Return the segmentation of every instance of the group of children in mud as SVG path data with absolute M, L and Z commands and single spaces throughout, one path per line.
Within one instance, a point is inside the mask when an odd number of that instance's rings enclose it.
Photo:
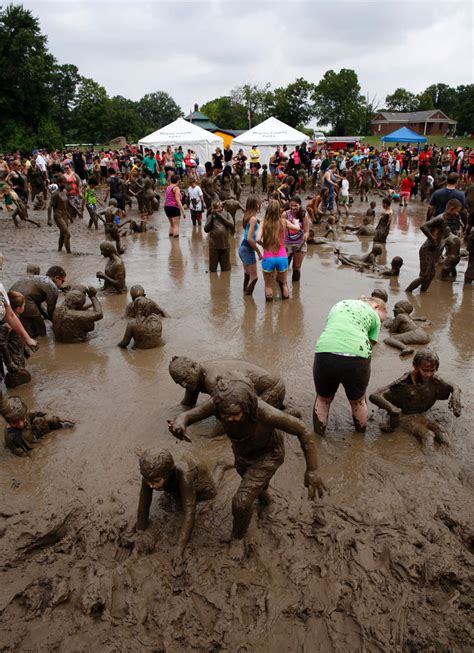
M 286 406 L 284 380 L 253 364 L 232 360 L 198 362 L 175 356 L 168 367 L 172 378 L 186 390 L 182 403 L 187 409 L 168 425 L 171 433 L 178 439 L 189 441 L 188 426 L 214 415 L 231 441 L 235 468 L 242 480 L 232 502 L 233 524 L 231 539 L 242 540 L 250 524 L 256 499 L 263 508 L 271 502 L 267 487 L 284 458 L 283 432 L 297 436 L 306 460 L 304 483 L 311 497 L 324 495 L 325 486 L 318 472 L 315 432 L 325 436 L 329 407 L 340 382 L 350 400 L 356 430 L 365 431 L 367 420 L 365 392 L 370 376 L 370 371 L 358 387 L 354 379 L 362 373 L 345 365 L 354 354 L 324 349 L 318 353 L 339 356 L 336 375 L 322 364 L 315 374 L 317 394 L 313 416 L 314 433 L 301 421 L 299 412 Z M 256 194 L 249 195 L 244 208 L 234 186 L 234 174 L 217 176 L 209 163 L 199 186 L 193 178 L 189 190 L 195 227 L 201 224 L 203 210 L 208 209 L 205 230 L 209 235 L 209 271 L 230 269 L 230 236 L 234 233 L 236 211 L 243 210 L 243 238 L 238 251 L 244 267 L 244 293 L 251 296 L 257 282 L 257 258 L 262 261 L 266 301 L 273 301 L 273 285 L 276 277 L 282 299 L 289 299 L 287 272 L 292 263 L 292 283 L 300 282 L 301 268 L 308 245 L 325 243 L 337 237 L 334 198 L 345 198 L 336 205 L 347 212 L 345 175 L 334 172 L 331 165 L 321 178 L 322 186 L 304 210 L 300 197 L 293 194 L 294 175 L 268 189 L 267 207 L 262 220 L 259 215 L 262 202 Z M 64 286 L 66 274 L 62 267 L 52 266 L 44 276 L 32 265 L 7 294 L 1 286 L 2 325 L 0 331 L 0 352 L 7 371 L 5 382 L 11 388 L 31 380 L 26 368 L 27 348 L 37 349 L 36 337 L 46 335 L 44 319 L 51 320 L 56 341 L 69 343 L 84 342 L 104 313 L 95 288 L 77 285 L 67 288 L 62 305 L 56 306 L 60 288 Z M 446 399 L 457 417 L 461 410 L 459 388 L 436 375 L 440 363 L 435 353 L 425 350 L 415 353 L 412 371 L 370 396 L 371 401 L 390 415 L 384 431 L 401 427 L 425 443 L 431 439 L 444 444 L 449 441 L 446 431 L 439 423 L 424 414 L 439 400 Z M 142 479 L 136 527 L 139 533 L 147 529 L 153 491 L 165 491 L 179 498 L 185 515 L 178 541 L 179 560 L 191 536 L 197 502 L 214 498 L 219 484 L 205 464 L 188 456 L 176 461 L 168 451 L 150 451 L 139 457 Z M 447 199 L 442 212 L 429 219 L 421 228 L 427 239 L 420 249 L 420 275 L 406 290 L 429 288 L 443 247 L 447 252 L 441 276 L 453 279 L 462 244 L 455 225 L 469 236 L 469 262 L 465 281 L 472 282 L 474 266 L 472 240 L 459 199 Z M 19 397 L 2 398 L 1 413 L 6 421 L 5 444 L 14 454 L 25 455 L 49 431 L 73 426 L 73 422 L 41 413 L 30 413 Z M 126 276 L 121 239 L 125 197 L 111 183 L 108 190 L 112 196 L 103 215 L 106 239 L 99 247 L 107 261 L 105 271 L 96 273 L 105 293 L 126 293 Z M 373 249 L 365 256 L 347 255 L 336 249 L 337 261 L 363 270 L 375 270 L 383 276 L 398 276 L 403 260 L 396 256 L 387 268 L 375 264 L 389 233 L 392 218 L 391 197 L 382 198 L 382 215 L 376 227 L 372 226 L 376 205 L 372 202 L 360 225 L 340 225 L 345 230 L 374 237 Z M 128 321 L 120 347 L 126 347 L 133 340 L 136 348 L 150 348 L 162 345 L 162 318 L 168 314 L 146 295 L 142 286 L 133 286 L 125 315 Z M 90 217 L 89 228 L 98 226 L 96 184 L 90 179 L 80 202 L 73 202 L 68 191 L 73 183 L 61 174 L 55 180 L 48 209 L 48 222 L 52 215 L 60 233 L 58 248 L 71 252 L 68 225 L 86 207 Z M 394 306 L 394 319 L 386 323 L 390 333 L 384 342 L 406 355 L 413 354 L 413 345 L 425 345 L 430 341 L 421 318 L 412 317 L 413 306 L 403 300 Z M 369 314 L 377 329 L 357 335 L 371 348 L 386 317 L 386 292 L 378 290 L 370 297 L 352 301 L 348 314 Z M 141 219 L 136 231 L 146 231 L 148 218 L 158 206 L 152 178 L 143 171 L 138 175 L 139 192 L 130 191 L 144 204 L 139 205 Z M 176 221 L 183 214 L 185 202 L 178 181 L 172 175 L 164 203 L 170 226 L 170 237 L 176 236 Z M 137 547 L 151 549 L 153 536 L 138 536 Z M 327 218 L 325 236 L 316 237 L 314 228 Z M 205 402 L 196 406 L 200 392 L 210 395 Z

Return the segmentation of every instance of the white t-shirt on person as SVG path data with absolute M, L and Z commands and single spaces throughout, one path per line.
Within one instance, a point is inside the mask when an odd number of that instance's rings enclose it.
M 203 193 L 200 187 L 196 185 L 195 187 L 188 187 L 188 194 L 190 202 L 190 209 L 196 211 L 202 211 L 202 203 Z
M 347 179 L 343 179 L 341 183 L 341 186 L 340 195 L 346 197 L 349 195 L 349 182 Z

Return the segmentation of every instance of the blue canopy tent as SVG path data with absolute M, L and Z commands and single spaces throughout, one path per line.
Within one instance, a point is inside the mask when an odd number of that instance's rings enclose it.
M 414 143 L 426 143 L 428 139 L 426 137 L 418 135 L 417 133 L 406 127 L 403 127 L 389 134 L 382 137 L 382 142 Z

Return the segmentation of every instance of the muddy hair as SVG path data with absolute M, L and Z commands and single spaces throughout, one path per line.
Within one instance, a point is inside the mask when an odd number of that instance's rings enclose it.
M 404 313 L 408 315 L 412 313 L 414 309 L 411 303 L 405 300 L 404 300 L 397 302 L 394 306 L 394 310 L 398 308 L 399 309 Z
M 414 367 L 420 367 L 425 361 L 437 370 L 438 370 L 440 364 L 438 355 L 434 352 L 428 349 L 424 349 L 417 352 L 414 357 L 412 362 Z
M 17 291 L 9 291 L 8 293 L 8 297 L 12 310 L 16 310 L 14 309 L 19 308 L 25 303 L 25 297 L 21 292 Z
M 271 252 L 276 252 L 279 250 L 282 227 L 281 220 L 281 210 L 279 202 L 276 200 L 270 200 L 266 211 L 263 226 L 262 241 L 264 249 Z
M 383 248 L 381 244 L 379 243 L 373 243 L 372 249 L 371 252 L 372 253 L 377 256 L 378 256 L 383 253 Z
M 169 366 L 169 372 L 174 381 L 183 387 L 188 385 L 195 386 L 196 384 L 197 369 L 199 366 L 195 361 L 183 356 L 173 356 Z
M 391 263 L 392 267 L 399 268 L 401 268 L 402 267 L 404 262 L 402 257 L 396 256 L 392 259 Z
M 255 195 L 252 194 L 248 196 L 246 203 L 245 211 L 242 222 L 244 230 L 251 218 L 256 215 L 259 210 L 260 206 L 260 202 L 259 198 Z
M 169 451 L 165 450 L 157 452 L 152 450 L 147 450 L 141 454 L 139 461 L 140 472 L 147 481 L 154 481 L 160 478 L 167 479 L 174 468 L 175 465 L 173 457 Z
M 136 284 L 137 285 L 133 285 L 130 289 L 130 295 L 133 301 L 139 297 L 144 297 L 145 295 L 145 291 L 142 285 Z
M 378 288 L 380 289 L 374 289 L 371 294 L 371 298 L 374 299 L 379 299 L 385 302 L 389 301 L 388 300 L 388 293 L 383 289 Z
M 242 379 L 238 379 L 218 377 L 216 383 L 216 389 L 213 395 L 213 400 L 215 408 L 217 414 L 227 414 L 229 407 L 238 405 L 248 420 L 255 422 L 257 418 L 258 398 L 251 385 L 246 381 Z

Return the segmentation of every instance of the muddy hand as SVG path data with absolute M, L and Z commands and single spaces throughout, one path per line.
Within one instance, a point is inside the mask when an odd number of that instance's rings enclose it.
M 311 500 L 315 499 L 316 491 L 319 498 L 323 498 L 324 493 L 327 489 L 323 481 L 317 472 L 306 472 L 305 475 L 304 485 L 308 488 L 308 498 Z
M 191 439 L 186 435 L 186 430 L 185 426 L 181 424 L 176 420 L 172 423 L 169 419 L 167 422 L 170 433 L 173 434 L 176 438 L 192 443 Z
M 31 351 L 35 352 L 39 350 L 39 345 L 37 341 L 32 339 L 26 343 L 27 345 L 31 350 Z
M 455 417 L 459 417 L 461 415 L 462 409 L 461 403 L 459 399 L 455 398 L 454 398 L 452 394 L 451 396 L 448 403 L 448 407 L 453 413 Z

